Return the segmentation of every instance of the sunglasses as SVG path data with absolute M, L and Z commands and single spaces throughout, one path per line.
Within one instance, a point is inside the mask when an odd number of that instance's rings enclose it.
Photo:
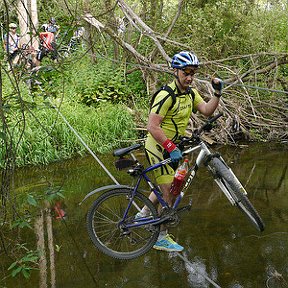
M 181 69 L 183 72 L 185 76 L 190 76 L 188 75 L 192 76 L 196 74 L 195 73 L 197 72 L 197 69 L 193 68 L 195 69 L 188 67 Z

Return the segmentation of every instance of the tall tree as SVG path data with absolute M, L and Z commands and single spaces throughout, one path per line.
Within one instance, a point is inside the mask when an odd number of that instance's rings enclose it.
M 39 23 L 38 18 L 37 0 L 30 0 L 31 2 L 30 6 L 31 10 L 31 15 L 30 28 L 30 32 L 32 36 L 32 46 L 36 49 L 37 49 L 39 45 L 38 41 L 37 32 Z
M 38 48 L 38 40 L 37 36 L 38 21 L 37 0 L 19 0 L 17 4 L 17 10 L 20 32 L 21 36 L 20 43 L 21 45 L 26 44 L 32 45 L 35 49 Z

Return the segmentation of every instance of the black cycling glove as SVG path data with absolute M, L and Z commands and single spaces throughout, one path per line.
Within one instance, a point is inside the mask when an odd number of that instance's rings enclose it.
M 223 85 L 223 81 L 221 79 L 217 78 L 213 78 L 211 82 L 212 86 L 215 91 L 214 95 L 217 97 L 220 97 L 222 93 Z

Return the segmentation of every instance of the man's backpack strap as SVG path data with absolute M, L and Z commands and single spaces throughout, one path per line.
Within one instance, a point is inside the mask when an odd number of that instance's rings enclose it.
M 168 92 L 168 93 L 165 99 L 171 96 L 172 98 L 172 103 L 169 109 L 170 111 L 174 105 L 176 101 L 176 96 L 173 89 L 170 86 L 166 85 L 165 85 L 163 86 L 155 92 L 152 96 L 150 104 L 150 108 L 152 108 L 154 103 L 154 101 L 159 92 L 163 91 L 163 90 Z
M 189 93 L 191 94 L 192 98 L 192 109 L 193 113 L 196 113 L 197 111 L 198 110 L 194 109 L 194 106 L 195 94 L 194 90 L 190 87 L 189 88 Z
M 163 86 L 153 94 L 152 99 L 151 97 L 150 108 L 154 107 L 153 106 L 153 103 L 157 94 L 163 90 L 168 92 L 167 98 L 168 97 L 172 96 L 172 103 L 168 110 L 171 110 L 175 104 L 176 102 L 176 96 L 174 91 L 170 86 L 166 85 Z M 191 87 L 189 93 L 191 94 L 192 98 L 192 102 L 194 105 L 195 94 L 192 88 Z M 193 111 L 195 114 L 194 108 Z
M 164 86 L 163 86 L 161 90 L 164 90 L 168 92 L 168 93 L 172 98 L 172 103 L 168 110 L 171 110 L 174 105 L 175 105 L 176 101 L 176 96 L 174 91 L 170 86 L 166 85 Z

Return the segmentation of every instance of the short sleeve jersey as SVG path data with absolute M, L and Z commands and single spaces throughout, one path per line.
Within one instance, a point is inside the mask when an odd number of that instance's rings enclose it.
M 171 106 L 173 103 L 173 99 L 168 92 L 164 90 L 159 92 L 156 96 L 154 100 L 152 105 L 151 112 L 158 114 L 164 117 L 162 121 L 161 126 L 166 136 L 173 141 L 176 141 L 181 135 L 185 135 L 185 131 L 187 127 L 192 111 L 196 111 L 199 104 L 204 101 L 196 89 L 193 89 L 194 95 L 194 101 L 191 93 L 186 94 L 180 93 L 175 81 L 174 81 L 168 85 L 172 88 L 175 94 L 176 100 L 172 108 Z
M 17 48 L 18 47 L 20 38 L 18 34 L 14 34 L 8 33 L 9 34 L 5 34 L 3 38 L 4 38 L 4 42 L 8 44 L 6 44 L 5 43 L 5 47 L 9 53 L 13 53 L 15 48 Z M 8 48 L 7 46 L 8 45 Z

